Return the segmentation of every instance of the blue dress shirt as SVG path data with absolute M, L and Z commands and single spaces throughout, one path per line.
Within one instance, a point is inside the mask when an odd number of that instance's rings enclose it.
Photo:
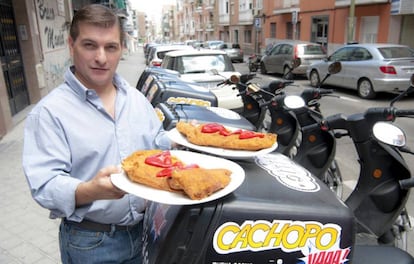
M 69 68 L 65 74 L 63 83 L 46 96 L 35 106 L 26 119 L 24 140 L 23 159 L 23 169 L 30 187 L 33 198 L 43 207 L 49 209 L 51 218 L 65 218 L 78 222 L 85 218 L 102 223 L 125 225 L 135 224 L 142 219 L 146 204 L 145 200 L 132 195 L 125 195 L 122 199 L 112 200 L 99 200 L 79 208 L 75 208 L 75 191 L 79 183 L 90 180 L 101 168 L 111 165 L 119 165 L 123 159 L 136 150 L 160 148 L 164 149 L 169 148 L 170 143 L 163 130 L 162 125 L 151 105 L 143 95 L 118 75 L 115 75 L 113 82 L 117 88 L 114 119 L 106 112 L 100 99 L 94 90 L 88 89 L 79 82 Z

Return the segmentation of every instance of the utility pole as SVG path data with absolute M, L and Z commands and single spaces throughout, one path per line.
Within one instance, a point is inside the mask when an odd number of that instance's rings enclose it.
M 351 0 L 351 2 L 349 10 L 348 25 L 347 43 L 351 43 L 355 42 L 354 36 L 355 28 L 355 24 L 356 20 L 355 15 L 355 0 Z

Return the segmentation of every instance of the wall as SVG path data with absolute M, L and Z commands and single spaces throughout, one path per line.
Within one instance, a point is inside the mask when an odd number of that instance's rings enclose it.
M 71 63 L 69 53 L 67 42 L 69 26 L 70 24 L 70 15 L 68 8 L 68 4 L 61 6 L 58 1 L 36 0 L 35 7 L 42 52 L 43 52 L 43 59 L 44 79 L 46 87 L 46 93 L 62 83 L 64 72 Z M 59 2 L 62 4 L 63 0 Z

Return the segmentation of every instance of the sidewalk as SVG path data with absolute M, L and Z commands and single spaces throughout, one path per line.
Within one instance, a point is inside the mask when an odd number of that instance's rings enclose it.
M 41 264 L 56 263 L 60 263 L 60 257 L 58 241 L 58 229 L 60 221 L 49 219 L 48 216 L 49 212 L 41 207 L 32 199 L 21 165 L 21 161 L 23 141 L 24 120 L 27 114 L 33 106 L 30 106 L 14 117 L 15 126 L 0 142 L 0 210 L 1 214 L 0 221 L 0 264 L 32 263 Z M 128 80 L 132 86 L 135 86 L 140 74 L 137 67 L 139 63 L 143 60 L 142 47 L 136 53 L 124 56 L 119 65 L 118 72 Z

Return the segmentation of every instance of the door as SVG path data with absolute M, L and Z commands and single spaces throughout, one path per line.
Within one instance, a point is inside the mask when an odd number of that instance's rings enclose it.
M 327 48 L 328 34 L 328 27 L 329 17 L 327 16 L 323 16 L 319 17 L 316 17 L 312 19 L 312 24 L 311 41 L 320 44 L 326 48 Z
M 283 72 L 283 64 L 289 52 L 289 45 L 285 44 L 278 44 L 271 50 L 269 55 L 267 57 L 266 70 L 273 73 L 277 73 L 282 74 Z
M 0 58 L 7 91 L 8 99 L 12 115 L 14 115 L 29 105 L 29 99 L 24 74 L 24 70 L 18 40 L 12 5 L 12 0 L 0 0 Z

